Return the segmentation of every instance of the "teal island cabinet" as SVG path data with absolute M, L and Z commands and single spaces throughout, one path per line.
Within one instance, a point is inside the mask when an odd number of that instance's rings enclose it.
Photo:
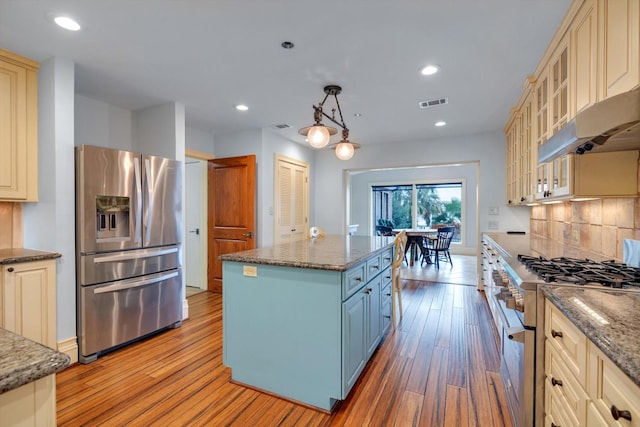
M 330 236 L 298 241 L 219 256 L 223 263 L 223 362 L 231 368 L 232 380 L 321 410 L 330 411 L 338 400 L 344 400 L 377 347 L 390 324 L 392 238 L 379 236 Z

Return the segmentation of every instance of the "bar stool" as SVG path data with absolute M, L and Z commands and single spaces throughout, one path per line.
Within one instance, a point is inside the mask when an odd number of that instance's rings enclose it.
M 404 258 L 405 250 L 407 239 L 406 231 L 404 230 L 396 235 L 394 242 L 394 249 L 392 265 L 392 296 L 391 294 L 392 302 L 392 320 L 394 332 L 396 328 L 396 297 L 397 299 L 397 304 L 399 308 L 400 317 L 402 317 L 402 296 L 400 275 L 400 271 Z

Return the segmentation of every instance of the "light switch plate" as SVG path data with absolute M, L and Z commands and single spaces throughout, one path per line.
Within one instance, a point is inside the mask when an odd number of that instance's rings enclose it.
M 499 215 L 499 207 L 493 206 L 494 207 L 489 207 L 489 215 Z

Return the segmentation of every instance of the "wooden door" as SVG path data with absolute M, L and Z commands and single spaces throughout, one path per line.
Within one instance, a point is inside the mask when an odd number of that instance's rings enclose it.
M 255 211 L 256 159 L 255 155 L 208 160 L 208 240 L 209 244 L 208 271 L 208 290 L 214 292 L 222 292 L 222 262 L 218 259 L 219 255 L 255 248 Z

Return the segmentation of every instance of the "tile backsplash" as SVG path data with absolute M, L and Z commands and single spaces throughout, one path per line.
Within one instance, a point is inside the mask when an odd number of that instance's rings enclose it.
M 22 206 L 20 203 L 4 202 L 0 202 L 0 248 L 22 247 Z
M 531 234 L 548 238 L 564 244 L 599 254 L 619 261 L 623 261 L 623 239 L 629 239 L 640 240 L 640 198 L 618 198 L 576 202 L 568 202 L 535 206 L 531 210 L 530 228 Z

